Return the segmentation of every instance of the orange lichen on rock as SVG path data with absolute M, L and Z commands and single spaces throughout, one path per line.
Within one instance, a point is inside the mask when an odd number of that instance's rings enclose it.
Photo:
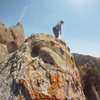
M 60 75 L 53 74 L 55 75 L 51 75 L 51 83 L 54 84 L 58 82 L 59 76 Z
M 49 95 L 54 96 L 55 93 L 54 92 L 51 86 L 49 87 L 48 88 L 48 94 L 51 94 Z
M 62 100 L 67 98 L 66 92 L 61 90 L 62 89 L 58 89 L 55 96 L 56 100 Z
M 20 81 L 19 79 L 19 84 L 22 85 L 22 84 L 26 86 L 27 86 L 26 81 L 22 79 Z
M 58 80 L 58 75 L 51 75 L 51 83 L 52 85 L 48 87 L 48 92 L 53 98 L 55 96 L 56 92 L 55 90 L 59 87 L 57 87 L 58 82 L 57 84 Z
M 27 88 L 28 93 L 32 99 L 37 100 L 39 100 L 40 97 L 39 96 L 40 90 L 36 89 L 30 89 L 28 86 L 28 84 L 33 85 L 29 83 L 27 84 L 25 80 L 19 80 L 19 85 L 23 85 L 26 89 Z M 34 87 L 33 86 L 33 88 L 34 88 Z M 26 92 L 26 94 L 27 94 L 27 93 Z
M 70 90 L 70 96 L 71 100 L 73 98 L 79 97 L 80 100 L 86 100 L 84 94 L 82 90 L 79 74 L 79 73 L 75 65 L 74 60 L 70 52 L 70 51 L 64 42 L 50 35 L 40 34 L 34 34 L 26 40 L 20 48 L 19 50 L 18 50 L 7 58 L 4 63 L 3 62 L 1 69 L 2 67 L 4 68 L 2 72 L 0 68 L 0 80 L 0 100 L 69 100 L 67 99 L 68 95 L 68 90 Z M 80 84 L 76 84 L 76 80 L 78 83 Z M 70 80 L 70 84 L 69 86 L 69 82 Z M 77 88 L 77 92 L 76 90 Z
M 40 100 L 39 94 L 39 90 L 35 89 L 33 90 L 29 90 L 29 92 L 31 96 L 32 99 L 35 100 Z
M 66 94 L 64 94 L 64 91 L 61 90 L 61 88 L 65 87 L 65 85 L 62 80 L 61 76 L 59 75 L 54 74 L 54 75 L 51 75 L 51 83 L 52 85 L 50 87 L 48 87 L 48 92 L 52 97 L 56 97 L 56 99 L 58 94 L 60 93 L 62 96 L 65 96 Z M 60 91 L 60 92 L 59 91 Z M 58 92 L 59 92 L 59 93 Z
M 63 81 L 61 76 L 59 74 L 58 81 L 58 87 L 60 88 L 65 87 L 64 81 Z

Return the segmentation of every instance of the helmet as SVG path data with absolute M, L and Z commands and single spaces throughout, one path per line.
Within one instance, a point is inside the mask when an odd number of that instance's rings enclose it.
M 62 20 L 59 22 L 62 24 L 65 22 Z

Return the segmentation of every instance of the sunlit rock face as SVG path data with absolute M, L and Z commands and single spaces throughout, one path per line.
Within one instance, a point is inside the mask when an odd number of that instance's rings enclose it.
M 22 23 L 20 22 L 19 22 L 14 26 L 9 28 L 12 33 L 13 39 L 17 41 L 18 46 L 19 46 L 23 43 L 24 39 L 24 28 Z
M 8 52 L 6 45 L 2 44 L 0 44 L 0 62 L 7 56 Z
M 5 61 L 1 63 L 0 74 L 0 99 L 3 100 L 68 100 L 69 97 L 70 99 L 71 100 L 86 100 L 81 85 L 79 73 L 76 67 L 73 57 L 70 52 L 69 49 L 64 42 L 49 35 L 41 33 L 42 34 L 34 34 L 27 38 L 23 44 L 17 51 L 6 57 Z
M 24 28 L 22 24 L 20 23 L 22 22 L 18 22 L 15 26 L 8 28 L 5 27 L 3 23 L 0 23 L 0 61 L 1 63 L 3 59 L 10 53 L 14 52 L 15 51 L 20 47 L 24 40 Z

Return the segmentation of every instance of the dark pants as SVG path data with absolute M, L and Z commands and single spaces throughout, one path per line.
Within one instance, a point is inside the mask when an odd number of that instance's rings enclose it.
M 54 27 L 53 28 L 53 32 L 56 38 L 60 37 L 59 36 L 59 30 Z

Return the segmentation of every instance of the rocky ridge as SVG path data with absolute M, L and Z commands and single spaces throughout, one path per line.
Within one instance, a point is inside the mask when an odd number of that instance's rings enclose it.
M 15 51 L 20 47 L 24 40 L 24 28 L 22 24 L 20 23 L 22 22 L 18 22 L 15 26 L 8 28 L 5 27 L 3 23 L 0 23 L 0 62 L 2 62 L 2 61 L 7 55 L 7 54 L 11 53 Z
M 76 53 L 71 54 L 74 56 L 75 61 L 77 65 L 77 67 L 79 67 L 85 65 L 94 65 L 96 69 L 98 69 L 100 72 L 100 62 L 99 58 L 94 57 L 89 55 L 85 55 Z
M 78 70 L 75 64 L 74 59 L 70 52 L 69 53 L 69 49 L 64 42 L 49 35 L 41 33 L 42 34 L 34 34 L 27 38 L 23 44 L 16 52 L 12 53 L 6 57 L 4 61 L 0 64 L 1 69 L 0 70 L 0 99 L 3 100 L 68 100 L 68 98 L 69 96 L 71 100 L 86 100 L 85 98 L 81 84 L 80 77 Z M 70 82 L 70 86 L 69 84 Z

